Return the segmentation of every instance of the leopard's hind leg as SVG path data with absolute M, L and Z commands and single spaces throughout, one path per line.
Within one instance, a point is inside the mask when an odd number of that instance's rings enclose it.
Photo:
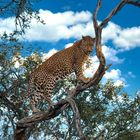
M 56 77 L 55 77 L 52 75 L 48 75 L 47 78 L 46 83 L 45 81 L 46 85 L 45 83 L 44 94 L 44 98 L 48 103 L 48 107 L 49 109 L 52 108 L 53 104 L 54 105 L 51 99 L 53 92 L 53 91 L 55 87 L 56 81 Z
M 41 82 L 35 77 L 33 78 L 31 78 L 28 85 L 29 85 L 29 91 L 28 89 L 30 101 L 30 105 L 33 112 L 34 113 L 36 113 L 40 111 L 37 107 L 39 104 L 44 98 L 44 90 L 42 86 L 43 84 L 43 82 Z
M 43 100 L 47 101 L 48 105 L 48 108 L 51 108 L 53 104 L 52 103 L 51 98 L 55 85 L 56 80 L 55 77 L 54 77 L 51 75 L 46 75 L 42 78 L 38 79 L 34 79 L 34 82 L 32 82 L 31 93 L 31 98 L 30 96 L 31 100 L 30 103 L 32 111 L 34 112 L 32 113 L 38 113 L 36 112 L 40 111 L 37 107 L 37 106 L 39 103 L 40 102 L 45 101 Z
M 42 100 L 43 100 L 44 96 L 44 91 L 43 90 L 39 90 L 37 86 L 33 87 L 33 88 L 30 98 L 31 102 L 30 100 L 30 105 L 33 112 L 33 113 L 37 113 L 38 112 L 42 110 L 38 109 L 38 107 L 37 107 Z

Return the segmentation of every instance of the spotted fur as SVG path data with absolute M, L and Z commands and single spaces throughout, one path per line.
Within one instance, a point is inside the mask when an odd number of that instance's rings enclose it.
M 36 69 L 32 72 L 30 77 L 29 84 L 29 93 L 31 97 L 31 105 L 33 112 L 37 112 L 38 110 L 36 107 L 39 102 L 43 100 L 46 100 L 50 106 L 52 104 L 51 99 L 52 92 L 55 86 L 57 81 L 63 79 L 73 72 L 75 72 L 77 79 L 78 80 L 83 82 L 86 83 L 89 81 L 89 78 L 85 78 L 83 75 L 83 72 L 82 67 L 85 62 L 88 58 L 89 54 L 92 52 L 94 43 L 96 39 L 89 36 L 83 36 L 81 40 L 76 42 L 70 47 L 56 53 L 44 62 Z

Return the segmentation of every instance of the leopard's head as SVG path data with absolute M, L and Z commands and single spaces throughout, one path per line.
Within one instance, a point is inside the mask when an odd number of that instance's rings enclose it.
M 91 53 L 93 50 L 95 42 L 95 38 L 93 38 L 89 36 L 82 36 L 81 43 L 81 48 L 84 50 L 82 51 L 86 51 L 84 52 L 88 54 Z

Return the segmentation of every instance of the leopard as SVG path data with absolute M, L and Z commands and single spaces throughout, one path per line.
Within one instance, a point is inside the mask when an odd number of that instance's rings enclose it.
M 49 108 L 53 104 L 51 100 L 54 88 L 55 88 L 57 82 L 64 79 L 72 73 L 75 73 L 77 81 L 85 83 L 88 83 L 90 80 L 90 78 L 84 76 L 83 71 L 83 66 L 84 64 L 87 60 L 93 50 L 95 42 L 95 38 L 92 37 L 87 35 L 88 36 L 81 36 L 83 37 L 79 40 L 73 43 L 73 45 L 60 51 L 56 53 L 50 57 L 35 69 L 31 72 L 30 77 L 28 84 L 29 90 L 28 88 L 29 95 L 31 98 L 30 103 L 33 114 L 41 110 L 37 108 L 38 103 L 43 101 L 47 101 Z

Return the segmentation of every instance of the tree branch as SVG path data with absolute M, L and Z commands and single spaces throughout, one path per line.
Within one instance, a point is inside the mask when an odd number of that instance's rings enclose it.
M 128 0 L 128 2 L 127 3 L 135 6 L 140 7 L 140 0 L 134 0 L 136 1 L 132 0 Z
M 97 19 L 97 15 L 99 10 L 101 6 L 101 2 L 103 1 L 99 0 L 98 1 L 98 2 L 96 6 L 95 12 L 93 14 L 93 19 L 95 34 L 97 31 L 98 24 Z
M 24 12 L 25 11 L 26 1 L 27 0 L 19 0 L 19 3 L 17 7 L 16 18 L 19 18 L 23 11 Z
M 113 16 L 117 14 L 126 4 L 130 4 L 135 6 L 140 7 L 140 1 L 138 0 L 133 1 L 135 0 L 122 0 L 109 14 L 102 22 L 100 25 L 100 28 L 104 28 L 102 27 L 106 26 L 107 23 L 111 20 Z
M 70 105 L 72 109 L 74 114 L 76 127 L 78 134 L 80 138 L 80 140 L 86 140 L 86 138 L 83 133 L 82 130 L 81 126 L 81 122 L 79 121 L 81 121 L 79 111 L 77 106 L 75 102 L 72 98 L 68 98 L 66 99 Z
M 0 92 L 0 99 L 2 100 L 4 105 L 9 108 L 16 114 L 20 112 L 19 108 L 16 107 L 16 104 L 15 106 L 13 102 L 11 102 L 8 98 L 7 100 L 6 93 L 4 93 Z
M 92 140 L 104 140 L 104 136 L 105 130 L 103 130 Z
M 14 0 L 13 0 L 6 5 L 0 8 L 0 13 L 3 12 L 9 8 L 14 2 Z
M 109 14 L 102 22 L 100 25 L 101 30 L 111 19 L 114 15 L 118 13 L 127 2 L 127 0 L 122 0 Z

